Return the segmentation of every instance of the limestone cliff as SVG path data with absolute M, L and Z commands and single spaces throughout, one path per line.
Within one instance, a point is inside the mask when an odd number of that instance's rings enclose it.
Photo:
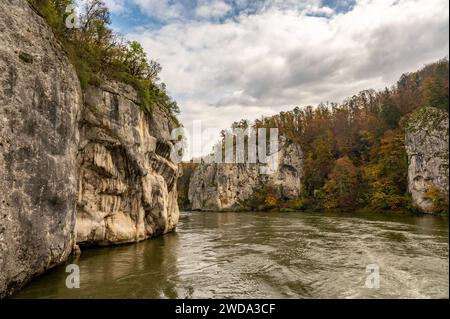
M 427 107 L 421 109 L 411 116 L 407 127 L 406 136 L 406 147 L 408 155 L 408 188 L 412 196 L 413 202 L 423 211 L 429 213 L 434 212 L 432 199 L 427 193 L 431 187 L 434 187 L 445 196 L 449 196 L 449 117 L 447 112 L 435 108 Z
M 161 109 L 155 108 L 151 116 L 139 110 L 138 99 L 135 91 L 131 87 L 114 82 L 108 81 L 100 87 L 90 87 L 85 94 L 85 106 L 80 124 L 81 139 L 79 157 L 80 171 L 76 226 L 77 242 L 81 244 L 96 244 L 103 245 L 134 242 L 172 231 L 178 222 L 178 214 L 176 182 L 178 174 L 178 166 L 170 161 L 171 144 L 168 138 L 173 125 L 168 114 Z
M 303 154 L 299 145 L 282 143 L 278 155 L 278 164 L 274 173 L 270 174 L 260 174 L 260 168 L 265 165 L 259 164 L 201 164 L 193 173 L 189 184 L 188 197 L 190 204 L 190 209 L 195 210 L 211 211 L 230 210 L 237 209 L 254 194 L 255 189 L 262 185 L 267 185 L 276 190 L 278 198 L 287 199 L 295 199 L 300 197 L 303 160 Z
M 0 298 L 8 295 L 20 287 L 32 277 L 65 260 L 71 252 L 74 240 L 75 210 L 77 187 L 77 174 L 76 157 L 78 140 L 77 133 L 77 119 L 82 103 L 81 91 L 77 76 L 50 29 L 40 17 L 32 11 L 25 0 L 1 0 L 0 5 L 0 185 Z
M 175 229 L 178 219 L 176 180 L 178 176 L 178 168 L 169 158 L 171 147 L 169 136 L 174 124 L 168 111 L 155 105 L 151 115 L 141 111 L 136 91 L 129 86 L 107 80 L 99 87 L 89 87 L 83 93 L 75 71 L 48 25 L 28 4 L 26 0 L 1 0 L 0 5 L 0 230 L 0 298 L 8 296 L 21 287 L 33 277 L 66 260 L 77 242 L 83 245 L 104 245 L 134 242 L 166 233 Z

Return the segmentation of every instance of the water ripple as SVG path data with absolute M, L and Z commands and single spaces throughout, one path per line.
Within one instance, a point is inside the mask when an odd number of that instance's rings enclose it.
M 448 220 L 429 216 L 385 215 L 375 214 L 359 215 L 351 214 L 285 213 L 183 213 L 176 233 L 134 245 L 84 251 L 80 259 L 72 261 L 81 267 L 81 288 L 73 290 L 65 288 L 65 266 L 59 267 L 29 284 L 24 290 L 17 294 L 17 298 L 186 298 L 449 298 L 448 235 Z M 369 289 L 365 287 L 367 265 L 374 263 L 380 267 L 380 289 Z

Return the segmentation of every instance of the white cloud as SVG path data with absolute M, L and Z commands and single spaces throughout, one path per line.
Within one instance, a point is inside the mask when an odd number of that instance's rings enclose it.
M 314 6 L 307 6 L 304 10 L 304 12 L 305 14 L 323 16 L 329 17 L 336 13 L 335 12 L 333 9 L 332 9 L 326 6 L 322 7 Z
M 160 29 L 150 30 L 127 36 L 141 41 L 151 57 L 157 59 L 163 66 L 162 79 L 167 85 L 171 94 L 178 100 L 182 111 L 181 120 L 189 129 L 193 119 L 202 119 L 209 125 L 219 129 L 228 127 L 232 122 L 241 118 L 253 119 L 299 105 L 316 104 L 322 101 L 338 101 L 365 88 L 380 88 L 394 83 L 403 72 L 415 70 L 428 63 L 448 55 L 449 4 L 447 0 L 359 0 L 351 11 L 344 13 L 336 13 L 320 5 L 317 1 L 311 1 L 300 10 L 292 3 L 292 10 L 288 7 L 289 1 L 283 1 L 282 8 L 279 0 L 272 0 L 272 6 L 267 6 L 256 14 L 244 14 L 221 23 L 202 20 L 173 21 Z M 309 10 L 327 16 L 327 18 L 304 14 Z M 148 5 L 153 0 L 133 0 Z M 217 11 L 211 6 L 207 15 Z M 248 0 L 237 0 L 243 5 Z M 216 15 L 224 15 L 225 9 Z
M 205 18 L 213 18 L 222 17 L 224 16 L 232 9 L 230 5 L 223 1 L 216 0 L 214 1 L 201 1 L 198 5 L 195 12 L 198 17 Z

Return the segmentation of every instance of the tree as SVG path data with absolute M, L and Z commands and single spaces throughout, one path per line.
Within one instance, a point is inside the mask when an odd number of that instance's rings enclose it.
M 107 26 L 111 23 L 110 14 L 105 4 L 102 0 L 88 0 L 85 4 L 82 11 L 80 18 L 82 35 L 82 40 L 89 44 L 93 41 L 97 43 L 101 43 L 107 40 L 111 36 L 112 32 Z
M 44 16 L 48 23 L 53 29 L 57 34 L 63 34 L 66 30 L 65 23 L 65 19 L 67 15 L 66 8 L 73 4 L 73 0 L 31 0 L 30 3 Z
M 426 94 L 425 92 L 426 100 L 426 104 L 429 106 L 441 109 L 448 111 L 449 109 L 449 98 L 448 87 L 446 88 L 440 79 L 434 77 L 427 82 L 426 89 Z
M 323 189 L 324 198 L 323 199 L 323 206 L 328 209 L 333 208 L 343 208 L 356 206 L 357 202 L 357 189 L 358 182 L 357 169 L 348 156 L 344 156 L 335 161 L 333 169 Z
M 387 125 L 390 129 L 394 129 L 398 127 L 400 118 L 402 117 L 402 114 L 400 109 L 395 103 L 390 94 L 388 90 L 386 89 L 384 93 L 383 102 L 381 110 L 381 115 L 382 119 Z
M 326 178 L 330 171 L 332 167 L 334 160 L 331 147 L 329 140 L 326 136 L 322 136 L 317 138 L 314 142 L 312 146 L 312 151 L 308 154 L 304 164 L 304 181 L 305 191 L 310 195 L 314 195 L 315 191 L 316 191 L 322 188 L 325 182 Z
M 374 145 L 372 152 L 372 162 L 363 168 L 364 172 L 364 182 L 367 186 L 367 190 L 364 195 L 365 199 L 372 208 L 380 210 L 395 210 L 406 206 L 406 199 L 405 195 L 407 190 L 407 157 L 404 144 L 404 137 L 402 133 L 395 134 L 388 131 L 378 144 Z
M 152 61 L 148 62 L 147 56 L 143 48 L 140 43 L 136 41 L 131 41 L 133 42 L 128 42 L 128 44 L 123 61 L 127 68 L 129 73 L 134 76 L 141 79 L 150 80 L 154 82 L 158 81 L 158 75 L 162 69 L 159 63 Z

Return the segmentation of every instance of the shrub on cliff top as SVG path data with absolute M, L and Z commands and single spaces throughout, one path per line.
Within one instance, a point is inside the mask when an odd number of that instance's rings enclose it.
M 448 118 L 448 113 L 441 111 L 436 108 L 427 106 L 421 108 L 415 112 L 409 115 L 405 126 L 407 131 L 414 132 L 424 129 L 424 128 L 438 130 L 443 130 L 443 124 Z
M 79 28 L 66 28 L 66 20 L 72 12 L 65 12 L 69 5 L 74 5 L 74 0 L 28 0 L 31 4 L 47 21 L 54 31 L 55 35 L 59 38 L 77 72 L 83 90 L 89 85 L 99 85 L 104 76 L 132 85 L 138 91 L 143 111 L 150 113 L 155 106 L 167 109 L 176 124 L 179 124 L 175 115 L 179 113 L 178 105 L 168 96 L 164 83 L 158 83 L 161 66 L 156 62 L 147 58 L 145 51 L 137 41 L 128 42 L 123 40 L 113 33 L 109 26 L 110 22 L 110 13 L 102 0 L 86 0 L 79 16 Z

